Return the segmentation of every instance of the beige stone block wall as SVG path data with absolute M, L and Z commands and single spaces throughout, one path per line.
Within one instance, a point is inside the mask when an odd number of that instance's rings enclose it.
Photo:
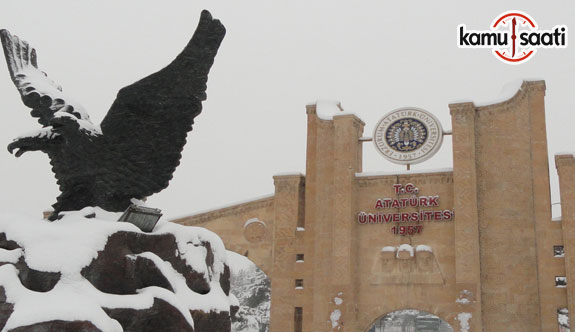
M 456 214 L 456 220 L 422 222 L 423 228 L 422 233 L 409 236 L 393 235 L 390 229 L 397 224 L 389 223 L 359 225 L 356 217 L 354 221 L 357 237 L 357 269 L 354 274 L 355 281 L 359 286 L 356 300 L 358 315 L 356 327 L 353 331 L 366 331 L 376 320 L 389 313 L 404 309 L 418 309 L 434 314 L 446 321 L 454 328 L 458 326 L 455 319 L 458 308 L 456 300 L 459 294 L 456 288 L 455 270 L 454 229 L 457 218 Z M 406 175 L 370 176 L 357 178 L 357 211 L 375 212 L 374 206 L 378 198 L 396 197 L 392 186 L 397 183 L 405 184 L 412 183 L 418 187 L 421 195 L 440 195 L 440 206 L 435 208 L 427 207 L 420 210 L 452 210 L 454 205 L 453 188 L 453 177 L 451 172 Z M 397 247 L 402 244 L 419 245 L 428 245 L 434 250 L 432 254 L 425 252 L 415 253 L 413 257 L 399 255 L 401 259 L 396 258 L 394 253 L 382 253 L 381 248 L 388 246 Z M 402 208 L 400 212 L 416 212 L 419 208 Z M 385 212 L 397 212 L 387 208 Z M 403 223 L 408 226 L 416 223 Z
M 391 312 L 404 309 L 424 310 L 446 320 L 457 332 L 462 328 L 457 315 L 471 313 L 470 332 L 557 331 L 557 309 L 568 306 L 574 323 L 575 291 L 555 287 L 554 277 L 564 275 L 575 281 L 575 165 L 573 156 L 558 156 L 557 165 L 560 177 L 563 221 L 551 221 L 544 101 L 545 86 L 543 82 L 525 82 L 515 97 L 503 103 L 482 107 L 467 103 L 449 105 L 452 117 L 454 171 L 372 176 L 355 176 L 361 172 L 363 121 L 352 115 L 334 116 L 333 120 L 318 119 L 315 105 L 307 105 L 308 123 L 306 175 L 274 176 L 276 191 L 273 197 L 178 220 L 177 222 L 205 227 L 220 234 L 228 249 L 247 255 L 266 272 L 272 281 L 271 332 L 293 332 L 295 307 L 303 307 L 303 331 L 366 331 L 374 321 Z M 391 234 L 392 223 L 360 225 L 356 219 L 359 212 L 385 212 L 374 208 L 377 199 L 396 196 L 392 185 L 412 183 L 418 187 L 421 195 L 440 195 L 440 206 L 435 208 L 403 208 L 394 212 L 415 212 L 419 209 L 455 210 L 455 220 L 423 222 L 423 233 L 407 236 Z M 402 245 L 429 245 L 433 252 L 421 251 L 414 254 L 381 252 L 381 247 Z M 264 233 L 258 227 L 246 233 L 243 226 L 252 217 L 266 222 Z M 565 244 L 566 258 L 553 258 L 553 245 Z M 338 309 L 342 314 L 334 328 L 330 321 L 330 314 Z M 295 254 L 305 254 L 304 263 L 295 263 Z M 303 279 L 304 289 L 295 289 L 295 279 Z
M 539 151 L 533 151 L 532 139 L 536 139 L 533 121 L 541 110 L 532 102 L 530 95 L 536 92 L 541 83 L 523 83 L 522 89 L 511 99 L 502 103 L 477 108 L 475 120 L 476 142 L 477 191 L 481 256 L 481 272 L 483 331 L 499 331 L 503 325 L 510 332 L 540 331 L 541 327 L 536 229 L 536 217 L 540 217 L 546 222 L 550 220 L 550 205 L 542 200 L 545 193 L 535 193 L 534 175 L 549 176 L 542 171 L 546 166 L 547 159 L 541 160 Z M 548 214 L 541 210 L 548 209 Z
M 575 289 L 572 284 L 575 280 L 575 160 L 572 154 L 566 155 L 559 155 L 555 157 L 555 161 L 559 177 L 561 200 L 561 211 L 562 215 L 561 219 L 562 231 L 565 253 L 565 275 L 567 278 L 567 301 L 571 328 L 573 331 L 575 320 Z
M 468 294 L 473 297 L 474 301 L 467 304 L 462 304 L 458 310 L 463 313 L 468 313 L 472 314 L 469 324 L 473 331 L 479 331 L 483 330 L 482 319 L 481 267 L 479 227 L 477 163 L 475 109 L 472 103 L 449 105 L 452 118 L 454 178 L 454 208 L 457 214 L 455 226 L 455 236 L 454 240 L 456 261 L 456 290 L 463 294 Z

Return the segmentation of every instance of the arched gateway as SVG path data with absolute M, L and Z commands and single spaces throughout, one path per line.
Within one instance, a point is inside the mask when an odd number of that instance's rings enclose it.
M 407 309 L 389 313 L 376 320 L 366 332 L 454 332 L 453 328 L 448 323 L 437 316 L 424 311 L 411 309 Z
M 362 170 L 364 123 L 354 115 L 344 114 L 322 119 L 321 105 L 307 105 L 308 126 L 305 174 L 274 175 L 275 195 L 179 219 L 174 222 L 208 228 L 220 236 L 228 249 L 248 257 L 270 277 L 272 290 L 270 332 L 365 332 L 382 313 L 393 312 L 399 308 L 417 308 L 440 317 L 458 332 L 500 331 L 511 332 L 558 331 L 558 317 L 564 326 L 575 311 L 575 292 L 569 290 L 575 279 L 575 264 L 564 264 L 575 256 L 575 158 L 570 154 L 556 156 L 561 193 L 562 220 L 552 220 L 545 118 L 545 82 L 525 82 L 511 99 L 495 104 L 479 107 L 471 103 L 450 104 L 453 159 L 453 169 L 388 173 L 367 173 Z M 426 132 L 430 137 L 439 133 L 431 128 Z

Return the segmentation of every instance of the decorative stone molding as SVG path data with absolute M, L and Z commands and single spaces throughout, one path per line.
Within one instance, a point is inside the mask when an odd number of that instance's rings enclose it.
M 262 221 L 256 218 L 252 218 L 245 223 L 244 230 L 244 236 L 248 242 L 253 243 L 257 243 L 261 242 L 265 238 L 266 232 L 266 224 Z
M 440 184 L 453 183 L 453 172 L 432 172 L 428 173 L 401 174 L 395 175 L 380 175 L 356 177 L 357 184 L 361 188 L 375 186 L 389 186 L 400 182 L 399 178 L 409 178 L 409 181 L 415 185 L 432 184 Z
M 445 284 L 445 279 L 442 274 L 437 260 L 433 251 L 428 246 L 422 246 L 412 247 L 401 250 L 401 245 L 399 250 L 392 251 L 390 247 L 384 247 L 380 255 L 376 256 L 372 270 L 371 285 L 388 284 Z

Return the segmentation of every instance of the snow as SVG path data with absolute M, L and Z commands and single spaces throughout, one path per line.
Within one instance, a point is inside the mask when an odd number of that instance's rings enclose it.
M 396 252 L 396 250 L 397 248 L 393 246 L 386 246 L 381 249 L 382 252 Z
M 469 304 L 472 302 L 468 299 L 473 295 L 471 291 L 465 289 L 460 292 L 459 296 L 455 301 L 456 303 L 465 304 L 463 305 Z
M 130 200 L 132 204 L 137 205 L 135 206 L 147 207 L 147 205 L 145 201 L 134 198 L 133 198 Z
M 62 93 L 62 88 L 49 78 L 45 73 L 34 67 L 30 63 L 26 63 L 23 67 L 15 68 L 14 77 L 15 83 L 21 94 L 26 95 L 35 92 L 48 96 L 52 99 L 52 105 L 49 107 L 53 110 L 60 109 L 53 114 L 54 118 L 64 117 L 68 117 L 77 122 L 80 128 L 85 130 L 91 136 L 101 135 L 101 131 L 99 127 L 94 125 L 90 120 L 89 115 L 81 105 Z M 31 91 L 26 91 L 31 88 Z
M 470 328 L 469 321 L 472 317 L 472 315 L 471 313 L 463 312 L 458 314 L 456 320 L 458 320 L 460 324 L 460 332 L 468 332 Z
M 239 308 L 237 313 L 232 319 L 232 332 L 256 332 L 269 330 L 271 294 L 270 292 L 271 286 L 269 278 L 255 264 L 251 263 L 249 270 L 234 271 L 234 269 L 230 268 L 231 276 L 230 281 L 231 289 L 231 293 L 236 296 L 239 302 Z
M 46 138 L 51 139 L 55 137 L 59 136 L 59 134 L 54 132 L 52 126 L 47 126 L 40 129 L 32 131 L 17 137 L 14 141 L 25 138 Z
M 254 264 L 253 262 L 246 257 L 237 253 L 228 250 L 226 253 L 227 255 L 227 263 L 229 267 L 232 274 L 237 274 L 241 271 L 246 271 L 250 269 Z
M 160 220 L 154 229 L 152 233 L 162 234 L 163 233 L 170 233 L 175 236 L 180 257 L 184 259 L 186 263 L 200 273 L 205 273 L 208 278 L 219 284 L 219 276 L 224 270 L 224 265 L 227 258 L 225 247 L 222 240 L 214 233 L 204 228 L 189 226 L 185 226 Z M 205 247 L 199 245 L 203 242 L 210 242 L 214 257 L 213 270 L 209 270 L 205 260 L 206 254 Z
M 265 223 L 261 221 L 257 218 L 252 218 L 248 220 L 247 220 L 244 225 L 244 229 L 245 228 L 249 225 L 253 223 L 257 223 L 261 224 L 265 226 Z
M 341 317 L 341 312 L 339 309 L 335 309 L 330 315 L 330 319 L 332 327 L 332 329 L 337 327 L 339 324 L 339 320 Z
M 18 272 L 14 265 L 2 265 L 0 269 L 0 285 L 4 287 L 6 294 L 6 302 L 15 303 L 14 311 L 7 321 L 2 331 L 8 331 L 14 328 L 57 319 L 66 321 L 81 320 L 91 321 L 96 327 L 103 331 L 109 332 L 124 331 L 119 323 L 107 316 L 98 303 L 91 298 L 81 295 L 86 290 L 81 283 L 73 286 L 71 282 L 60 281 L 51 291 L 44 293 L 31 291 L 23 286 L 18 278 Z
M 414 249 L 411 245 L 407 244 L 401 244 L 397 249 L 397 257 L 399 257 L 399 253 L 404 251 L 409 252 L 410 256 L 413 257 L 414 255 Z
M 189 310 L 200 310 L 205 312 L 209 312 L 213 310 L 218 311 L 229 311 L 230 301 L 221 288 L 219 284 L 219 278 L 212 278 L 210 282 L 210 292 L 206 294 L 200 294 L 195 292 L 188 288 L 185 277 L 174 269 L 170 263 L 163 260 L 155 254 L 150 252 L 145 252 L 137 255 L 132 255 L 135 257 L 143 257 L 151 260 L 166 278 L 174 290 L 174 294 L 162 288 L 156 287 L 147 287 L 140 291 L 144 291 L 152 292 L 155 297 L 162 298 L 181 311 L 183 315 L 187 318 L 185 312 L 189 312 Z M 189 322 L 193 327 L 193 321 L 190 316 Z
M 5 233 L 8 240 L 14 241 L 24 249 L 0 250 L 0 262 L 16 263 L 22 255 L 30 268 L 41 271 L 61 273 L 61 278 L 52 290 L 45 292 L 34 292 L 24 287 L 18 277 L 18 270 L 11 264 L 0 265 L 0 285 L 6 290 L 6 302 L 14 304 L 14 310 L 2 332 L 13 328 L 53 320 L 88 320 L 102 331 L 109 332 L 123 331 L 121 325 L 107 315 L 102 308 L 123 308 L 144 309 L 152 306 L 155 298 L 164 300 L 180 311 L 192 327 L 194 322 L 189 310 L 216 311 L 229 311 L 230 304 L 237 303 L 237 298 L 225 294 L 220 285 L 219 278 L 228 257 L 222 241 L 213 233 L 202 228 L 186 226 L 163 221 L 158 224 L 152 234 L 172 233 L 177 241 L 177 254 L 198 272 L 204 272 L 211 291 L 206 294 L 195 293 L 187 286 L 185 278 L 174 269 L 172 265 L 150 251 L 130 256 L 134 259 L 141 257 L 153 262 L 170 283 L 174 292 L 156 286 L 143 288 L 133 295 L 120 295 L 103 293 L 97 289 L 81 275 L 80 271 L 97 257 L 98 252 L 104 248 L 110 235 L 120 231 L 142 233 L 134 224 L 116 221 L 120 214 L 107 212 L 99 208 L 88 207 L 79 211 L 65 212 L 60 220 L 50 222 L 20 214 L 8 213 L 0 215 L 0 232 Z M 206 265 L 206 250 L 201 242 L 210 242 L 214 257 L 213 268 Z
M 453 168 L 439 168 L 435 169 L 413 170 L 406 171 L 408 170 L 397 171 L 391 172 L 368 172 L 356 173 L 355 176 L 358 177 L 367 177 L 378 176 L 399 175 L 422 174 L 432 173 L 436 173 L 453 172 Z
M 552 221 L 560 221 L 561 219 L 562 214 L 561 207 L 561 203 L 559 202 L 555 203 L 552 203 L 551 206 Z
M 350 115 L 354 115 L 353 113 L 345 112 L 341 106 L 341 104 L 339 101 L 329 100 L 318 100 L 318 101 L 307 104 L 310 105 L 316 105 L 316 113 L 319 118 L 323 120 L 333 120 L 333 116 Z
M 80 130 L 82 130 L 88 134 L 94 136 L 102 135 L 101 129 L 95 125 L 88 119 L 81 118 L 79 119 L 74 115 L 70 113 L 65 107 L 63 109 L 53 114 L 53 118 L 68 118 L 74 121 L 78 124 Z M 76 112 L 76 109 L 73 110 Z
M 427 245 L 418 245 L 415 249 L 416 252 L 424 251 L 427 252 L 433 252 L 433 251 L 431 247 Z
M 238 298 L 230 292 L 229 297 L 228 295 L 230 305 L 233 306 L 239 306 L 240 304 Z
M 566 308 L 560 308 L 559 310 L 558 308 L 558 313 L 557 320 L 561 327 L 568 328 L 569 326 L 569 320 L 568 309 Z M 559 331 L 565 331 L 563 330 L 559 329 L 561 330 Z
M 21 257 L 23 253 L 22 249 L 18 248 L 13 250 L 8 250 L 0 248 L 0 263 L 10 263 L 14 264 L 18 262 L 19 258 Z
M 93 208 L 86 208 L 80 211 L 64 213 L 62 219 L 51 223 L 44 220 L 22 215 L 5 214 L 0 216 L 0 232 L 5 232 L 10 240 L 17 242 L 21 247 L 25 248 L 24 257 L 29 267 L 37 270 L 49 272 L 61 272 L 63 276 L 79 274 L 80 270 L 91 262 L 104 247 L 109 236 L 118 231 L 125 231 L 140 232 L 137 227 L 129 223 L 110 222 L 105 220 L 94 221 L 97 219 L 90 219 L 83 217 L 95 212 Z

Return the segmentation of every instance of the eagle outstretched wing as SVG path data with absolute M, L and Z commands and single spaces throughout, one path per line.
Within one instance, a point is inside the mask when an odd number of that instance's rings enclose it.
M 100 132 L 91 122 L 88 115 L 81 105 L 71 99 L 62 93 L 62 88 L 48 77 L 46 73 L 38 69 L 36 50 L 25 41 L 10 33 L 6 30 L 2 29 L 0 32 L 0 37 L 2 44 L 10 75 L 21 96 L 23 103 L 28 107 L 32 109 L 31 114 L 33 117 L 38 118 L 38 122 L 45 127 L 62 124 L 61 118 L 77 123 L 79 128 L 84 130 L 91 134 L 95 135 Z
M 225 29 L 219 20 L 214 20 L 208 11 L 203 10 L 197 29 L 191 40 L 179 56 L 165 68 L 141 80 L 120 90 L 111 108 L 101 124 L 103 137 L 109 150 L 106 156 L 108 169 L 101 181 L 106 187 L 106 191 L 117 197 L 128 197 L 143 198 L 166 188 L 181 157 L 181 152 L 186 142 L 187 132 L 191 130 L 194 118 L 200 113 L 202 108 L 201 101 L 206 100 L 206 85 L 209 72 L 220 44 L 225 34 Z

